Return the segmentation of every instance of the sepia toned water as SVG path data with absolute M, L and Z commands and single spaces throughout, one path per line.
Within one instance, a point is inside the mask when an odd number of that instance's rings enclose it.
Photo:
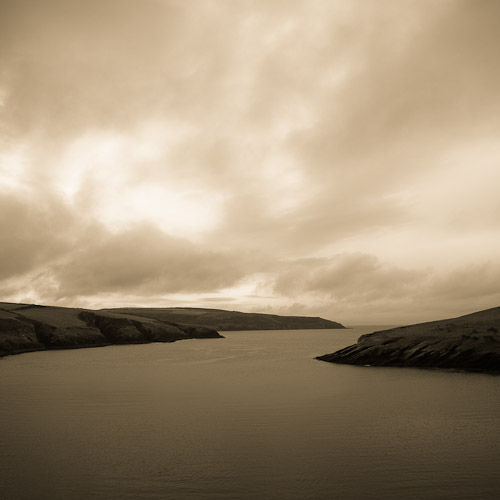
M 173 343 L 31 353 L 0 359 L 0 497 L 4 500 L 167 500 L 276 499 L 293 500 L 414 500 L 418 499 L 493 500 L 500 498 L 500 377 L 478 374 L 448 373 L 410 369 L 351 367 L 320 362 L 312 358 L 348 345 L 373 328 L 365 327 L 346 330 L 224 332 L 225 339 L 192 340 Z

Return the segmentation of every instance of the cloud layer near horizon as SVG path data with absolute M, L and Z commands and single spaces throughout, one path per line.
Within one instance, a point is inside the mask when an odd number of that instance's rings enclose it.
M 500 4 L 490 1 L 450 0 L 436 1 L 385 0 L 373 5 L 362 1 L 186 1 L 166 0 L 84 2 L 80 0 L 5 0 L 0 9 L 0 300 L 41 302 L 80 306 L 145 305 L 194 305 L 298 314 L 317 314 L 348 323 L 421 321 L 499 305 L 500 185 L 500 61 L 496 54 L 500 41 Z

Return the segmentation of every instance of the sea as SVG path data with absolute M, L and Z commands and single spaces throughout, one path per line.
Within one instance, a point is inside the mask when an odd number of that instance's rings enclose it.
M 331 364 L 313 358 L 354 343 L 359 336 L 384 327 L 365 326 L 341 330 L 256 331 L 221 332 L 226 338 L 29 353 L 0 359 L 0 499 L 5 500 L 436 500 L 498 500 L 500 496 L 500 377 L 494 375 L 399 368 L 359 367 Z

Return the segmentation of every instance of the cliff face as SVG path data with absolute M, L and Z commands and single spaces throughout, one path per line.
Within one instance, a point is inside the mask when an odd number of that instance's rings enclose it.
M 170 322 L 166 323 L 153 319 L 128 315 L 78 309 L 19 304 L 0 303 L 0 356 L 40 350 L 103 346 L 107 345 L 158 342 L 171 342 L 184 339 L 197 338 L 221 338 L 217 331 L 209 328 L 190 325 L 177 324 Z
M 340 329 L 345 327 L 339 323 L 318 317 L 290 316 L 285 316 L 257 313 L 247 313 L 215 309 L 193 308 L 182 308 L 129 308 L 109 309 L 105 312 L 111 312 L 127 314 L 156 319 L 162 321 L 169 321 L 199 325 L 215 329 L 219 331 L 254 330 L 320 329 Z
M 44 346 L 39 341 L 35 331 L 34 325 L 18 320 L 14 317 L 9 317 L 0 311 L 0 356 L 44 349 Z
M 465 371 L 500 372 L 500 307 L 456 318 L 396 328 L 361 336 L 357 343 L 333 353 L 324 355 L 317 358 L 328 362 L 359 365 L 412 367 L 462 370 Z

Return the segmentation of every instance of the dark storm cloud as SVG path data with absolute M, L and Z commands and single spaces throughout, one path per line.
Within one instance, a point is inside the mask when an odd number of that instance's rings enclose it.
M 64 204 L 56 202 L 53 198 L 18 192 L 15 195 L 11 193 L 0 193 L 0 233 L 2 237 L 0 248 L 0 279 L 5 279 L 28 272 L 68 252 L 71 248 L 73 236 L 72 227 L 76 221 L 75 216 Z
M 355 254 L 340 254 L 330 258 L 305 259 L 287 263 L 285 270 L 277 276 L 274 288 L 277 293 L 299 297 L 305 293 L 316 293 L 334 298 L 338 301 L 367 300 L 376 300 L 392 298 L 408 293 L 409 288 L 421 283 L 424 274 L 381 263 L 375 256 L 358 253 Z
M 238 262 L 234 257 L 218 253 L 206 251 L 185 240 L 171 237 L 149 225 L 145 225 L 126 230 L 116 234 L 105 233 L 98 238 L 82 243 L 82 247 L 71 252 L 67 261 L 54 267 L 53 273 L 59 284 L 58 293 L 61 297 L 83 296 L 106 292 L 141 292 L 146 294 L 182 292 L 200 292 L 213 291 L 236 284 L 245 274 L 246 270 L 242 259 Z

